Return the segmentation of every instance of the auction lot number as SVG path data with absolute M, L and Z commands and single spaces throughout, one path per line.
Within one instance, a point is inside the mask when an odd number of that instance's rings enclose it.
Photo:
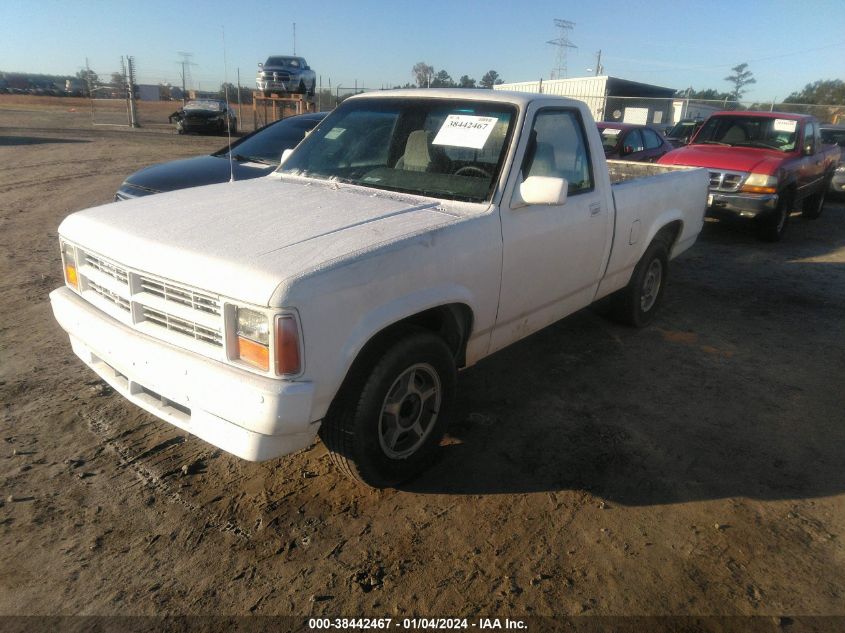
M 393 628 L 412 629 L 441 629 L 445 630 L 456 629 L 466 629 L 470 627 L 467 618 L 404 618 L 400 621 L 388 618 L 311 618 L 308 621 L 308 628 L 316 630 L 342 629 L 381 630 Z

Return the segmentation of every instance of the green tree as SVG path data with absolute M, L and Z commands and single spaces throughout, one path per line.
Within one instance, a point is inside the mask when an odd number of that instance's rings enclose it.
M 785 103 L 821 104 L 832 105 L 845 105 L 845 83 L 841 80 L 821 80 L 807 85 L 799 92 L 793 92 L 783 101 Z
M 81 80 L 84 88 L 84 92 L 87 96 L 92 89 L 98 85 L 99 81 L 98 75 L 93 71 L 87 69 L 83 69 L 76 73 L 77 78 Z
M 448 72 L 444 70 L 440 70 L 433 78 L 431 82 L 431 87 L 435 88 L 449 88 L 457 86 L 454 81 L 451 77 Z
M 486 88 L 492 88 L 494 85 L 498 85 L 504 83 L 502 79 L 499 76 L 498 72 L 494 70 L 489 70 L 482 78 L 480 82 L 481 87 Z
M 434 75 L 434 68 L 422 61 L 413 66 L 412 73 L 417 83 L 417 86 L 421 88 L 430 86 Z
M 735 100 L 739 101 L 746 91 L 745 87 L 751 84 L 756 84 L 756 80 L 751 71 L 747 70 L 749 64 L 743 63 L 732 68 L 734 74 L 724 78 L 724 80 L 734 85 L 730 94 Z
M 676 92 L 676 96 L 680 98 L 684 98 L 702 100 L 716 100 L 723 101 L 732 98 L 731 93 L 721 92 L 714 89 L 709 89 L 697 91 L 691 86 L 684 90 L 680 90 Z
M 467 74 L 460 77 L 458 87 L 463 88 L 476 88 L 476 81 L 474 78 L 470 78 Z

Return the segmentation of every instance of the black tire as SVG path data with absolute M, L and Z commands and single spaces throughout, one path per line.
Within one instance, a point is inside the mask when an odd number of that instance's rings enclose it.
M 305 81 L 301 79 L 299 83 L 297 88 L 297 92 L 300 94 L 305 94 L 306 92 L 306 87 L 304 82 Z
M 774 212 L 763 217 L 758 220 L 757 229 L 757 236 L 761 241 L 772 242 L 777 242 L 781 240 L 788 227 L 792 203 L 791 198 L 787 193 L 780 196 L 778 204 Z
M 419 474 L 429 465 L 443 436 L 454 399 L 456 370 L 451 352 L 442 339 L 426 330 L 408 328 L 396 333 L 384 342 L 368 360 L 354 366 L 321 426 L 320 435 L 334 462 L 347 476 L 374 488 L 395 486 Z M 419 390 L 429 396 L 419 397 Z
M 652 321 L 662 301 L 668 273 L 668 260 L 669 246 L 664 239 L 658 236 L 649 246 L 635 268 L 628 285 L 611 298 L 608 308 L 609 316 L 620 323 L 639 328 L 646 326 Z
M 308 91 L 308 96 L 312 97 L 315 95 L 316 85 L 316 80 L 313 80 L 309 90 Z
M 805 199 L 802 206 L 802 217 L 809 219 L 816 219 L 821 216 L 824 206 L 826 195 L 829 189 L 831 177 L 825 177 L 822 185 L 822 189 L 817 193 Z

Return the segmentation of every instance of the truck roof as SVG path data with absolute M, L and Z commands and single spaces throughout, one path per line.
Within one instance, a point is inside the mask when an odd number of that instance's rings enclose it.
M 441 89 L 422 88 L 418 89 L 402 89 L 379 91 L 359 94 L 349 98 L 357 99 L 376 98 L 417 98 L 476 100 L 513 104 L 521 106 L 526 106 L 535 101 L 553 101 L 565 104 L 574 104 L 583 105 L 582 101 L 554 95 L 511 91 L 504 91 L 485 89 Z
M 760 118 L 775 118 L 782 119 L 805 120 L 815 119 L 813 115 L 780 112 L 760 111 L 718 111 L 720 112 L 715 112 L 710 116 L 746 116 Z

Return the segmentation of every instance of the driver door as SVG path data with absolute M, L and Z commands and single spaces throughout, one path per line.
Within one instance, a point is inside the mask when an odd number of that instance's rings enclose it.
M 519 176 L 510 200 L 502 199 L 503 266 L 499 309 L 491 343 L 491 353 L 589 304 L 595 295 L 603 269 L 612 234 L 612 220 L 606 192 L 597 189 L 583 122 L 576 108 L 541 108 L 534 114 Z M 561 205 L 524 205 L 518 191 L 521 182 L 531 176 L 565 178 L 569 184 L 566 202 Z

